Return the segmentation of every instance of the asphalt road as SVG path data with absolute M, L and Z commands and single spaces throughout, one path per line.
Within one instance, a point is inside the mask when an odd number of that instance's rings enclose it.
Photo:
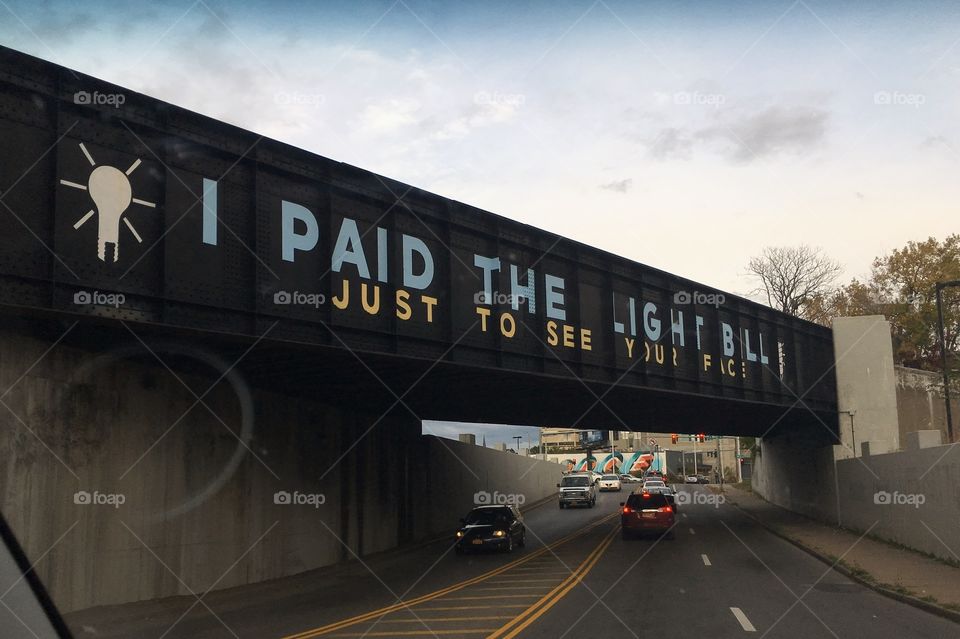
M 834 572 L 829 567 L 756 525 L 731 506 L 706 503 L 683 504 L 674 539 L 623 540 L 618 533 L 618 504 L 627 492 L 602 494 L 595 509 L 558 509 L 554 502 L 527 513 L 527 547 L 511 553 L 458 556 L 443 542 L 339 568 L 258 585 L 211 593 L 201 601 L 185 598 L 87 611 L 67 618 L 78 637 L 258 637 L 307 639 L 311 637 L 489 637 L 495 639 L 597 636 L 604 637 L 801 637 L 940 638 L 960 637 L 959 625 L 876 594 Z M 705 503 L 712 498 L 705 486 L 682 487 Z

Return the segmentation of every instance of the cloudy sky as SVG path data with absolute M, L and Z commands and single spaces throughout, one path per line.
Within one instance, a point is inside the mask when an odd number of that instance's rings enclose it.
M 873 258 L 912 240 L 955 233 L 960 182 L 960 5 L 954 2 L 720 1 L 665 1 L 567 0 L 458 3 L 416 0 L 355 1 L 342 3 L 188 0 L 160 3 L 0 1 L 0 43 L 243 127 L 729 291 L 746 294 L 755 286 L 743 275 L 747 259 L 765 246 L 809 243 L 842 261 L 848 277 L 865 275 Z

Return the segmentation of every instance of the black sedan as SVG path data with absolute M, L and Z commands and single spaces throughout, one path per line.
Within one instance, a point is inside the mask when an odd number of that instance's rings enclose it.
M 455 550 L 458 554 L 468 550 L 496 549 L 510 552 L 516 547 L 523 547 L 525 543 L 525 526 L 517 506 L 507 505 L 478 506 L 461 519 L 461 527 L 456 533 Z

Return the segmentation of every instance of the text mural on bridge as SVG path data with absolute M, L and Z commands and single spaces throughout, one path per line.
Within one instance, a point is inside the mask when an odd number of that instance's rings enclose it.
M 552 349 L 593 352 L 599 332 L 605 332 L 617 353 L 628 362 L 640 358 L 647 366 L 679 368 L 685 349 L 694 348 L 701 373 L 709 373 L 715 365 L 724 377 L 747 379 L 751 364 L 768 368 L 773 347 L 762 332 L 721 320 L 710 329 L 707 318 L 695 310 L 695 302 L 719 307 L 725 300 L 723 294 L 674 291 L 669 303 L 643 299 L 640 295 L 610 290 L 606 303 L 610 305 L 610 320 L 603 326 L 582 316 L 579 323 L 568 320 L 568 308 L 573 302 L 565 276 L 539 268 L 513 263 L 500 256 L 474 252 L 463 267 L 474 269 L 475 290 L 451 290 L 447 299 L 432 293 L 438 259 L 424 238 L 412 233 L 397 233 L 384 226 L 372 226 L 349 216 L 323 219 L 308 204 L 276 197 L 267 214 L 276 217 L 270 225 L 279 229 L 280 240 L 272 260 L 293 265 L 322 250 L 324 233 L 329 230 L 330 259 L 323 264 L 330 274 L 329 291 L 275 291 L 273 297 L 275 304 L 312 303 L 316 307 L 329 302 L 333 313 L 352 310 L 374 317 L 391 314 L 400 322 L 432 324 L 437 314 L 449 312 L 445 304 L 472 304 L 479 331 L 507 341 L 517 338 L 522 328 L 536 331 L 538 341 Z M 131 205 L 156 210 L 156 203 L 133 197 L 131 178 L 142 162 L 136 158 L 125 171 L 106 164 L 98 165 L 85 143 L 79 142 L 76 148 L 92 169 L 85 184 L 62 178 L 59 185 L 87 192 L 93 207 L 70 224 L 77 231 L 95 215 L 98 223 L 96 257 L 121 269 L 138 260 L 139 255 L 120 261 L 120 222 L 139 245 L 144 241 L 131 219 Z M 202 221 L 195 239 L 196 249 L 219 246 L 220 183 L 204 176 L 195 192 L 200 194 L 199 209 Z M 149 238 L 148 248 L 163 238 Z M 171 211 L 173 219 L 178 219 L 182 212 Z
M 700 430 L 700 420 L 721 408 L 727 421 L 755 414 L 755 405 L 790 409 L 799 399 L 830 425 L 836 422 L 831 331 L 657 269 L 244 130 L 0 46 L 0 198 L 0 304 L 23 309 L 127 320 L 206 335 L 269 339 L 288 344 L 347 349 L 368 355 L 423 360 L 392 375 L 411 375 L 438 361 L 436 369 L 464 371 L 479 381 L 499 375 L 531 404 L 558 402 L 564 420 L 590 408 L 580 404 L 585 384 L 595 384 L 602 406 L 612 400 L 638 420 L 680 417 Z M 558 377 L 578 382 L 569 398 L 540 397 L 532 388 L 547 388 Z M 644 242 L 677 242 L 683 232 L 637 236 Z M 349 361 L 348 354 L 309 350 L 297 354 L 312 362 L 320 352 Z M 93 94 L 117 97 L 111 104 L 77 98 Z M 449 387 L 468 384 L 467 377 L 450 375 Z M 459 414 L 452 396 L 446 413 Z M 745 402 L 736 413 L 727 399 Z

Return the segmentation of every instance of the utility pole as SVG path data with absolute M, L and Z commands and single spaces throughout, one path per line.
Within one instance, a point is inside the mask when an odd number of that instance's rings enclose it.
M 740 438 L 741 437 L 737 436 L 736 443 L 736 455 L 737 463 L 737 483 L 742 485 L 743 481 L 743 465 L 741 464 L 740 453 Z
M 520 448 L 520 441 L 522 440 L 522 436 L 514 436 L 511 438 L 517 441 L 516 446 L 516 450 L 517 454 L 519 454 Z
M 697 459 L 697 449 L 696 445 L 698 436 L 694 434 L 693 449 L 694 476 L 698 474 Z
M 723 468 L 721 452 L 721 442 L 722 436 L 718 436 L 716 450 L 719 470 L 718 475 L 718 482 L 722 490 L 724 481 L 723 472 Z
M 936 301 L 938 321 L 938 332 L 940 345 L 942 373 L 943 378 L 948 442 L 952 444 L 954 440 L 952 420 L 952 411 L 950 393 L 948 362 L 946 350 L 944 325 L 942 303 L 942 289 L 949 287 L 955 287 L 960 286 L 960 280 L 937 282 L 935 288 Z

